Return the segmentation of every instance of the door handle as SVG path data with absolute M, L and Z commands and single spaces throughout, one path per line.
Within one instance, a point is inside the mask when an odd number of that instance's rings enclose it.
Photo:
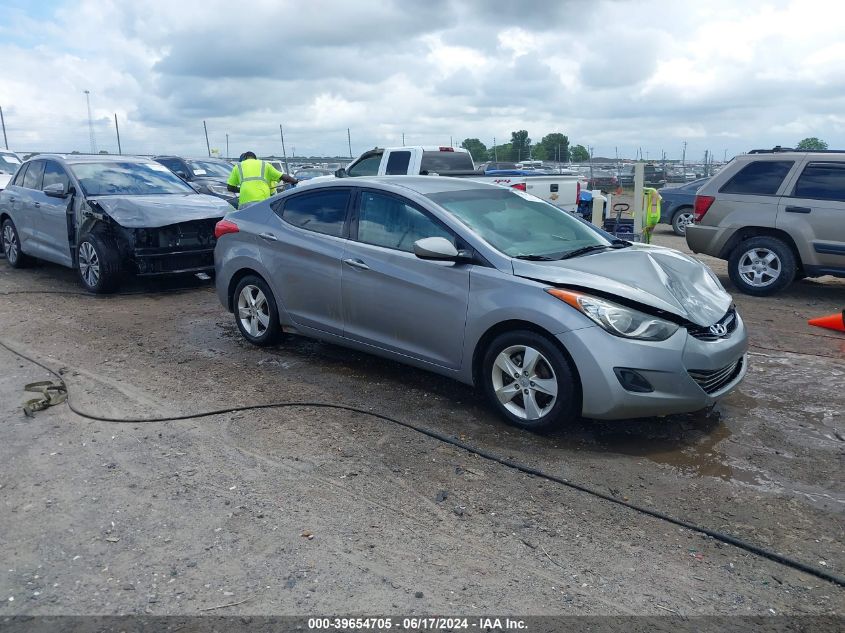
M 344 263 L 354 268 L 361 270 L 369 270 L 369 266 L 359 259 L 344 259 Z
M 795 213 L 809 214 L 813 209 L 806 207 L 790 206 L 786 206 L 785 209 L 786 212 Z
M 278 241 L 278 239 L 275 235 L 271 233 L 266 232 L 261 234 L 258 236 L 267 241 Z
M 39 202 L 35 202 L 34 205 L 36 208 L 40 208 L 41 207 L 41 203 Z

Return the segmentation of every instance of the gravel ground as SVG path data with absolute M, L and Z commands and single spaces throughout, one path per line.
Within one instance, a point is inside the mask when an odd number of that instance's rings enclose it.
M 216 614 L 434 613 L 571 614 L 844 614 L 842 588 L 620 506 L 506 468 L 397 425 L 365 415 L 306 406 L 239 413 L 170 423 L 116 424 L 87 421 L 59 406 L 26 419 L 21 413 L 24 383 L 48 378 L 44 371 L 0 348 L 0 426 L 0 527 L 4 551 L 0 580 L 0 614 L 198 614 L 225 604 Z M 845 336 L 807 326 L 805 319 L 841 310 L 845 303 L 845 281 L 804 280 L 773 300 L 734 296 L 751 334 L 750 372 L 741 387 L 711 412 L 617 423 L 584 421 L 551 436 L 536 436 L 505 425 L 473 390 L 434 375 L 341 348 L 293 337 L 269 351 L 246 346 L 208 283 L 177 292 L 106 297 L 46 294 L 6 295 L 0 303 L 0 340 L 63 372 L 77 406 L 105 416 L 160 416 L 280 400 L 342 403 L 399 418 L 648 507 L 729 533 L 845 576 L 843 457 L 845 453 Z M 72 272 L 49 265 L 16 272 L 0 259 L 0 292 L 79 290 Z M 686 246 L 662 225 L 655 241 L 681 249 Z M 728 286 L 724 263 L 706 258 Z

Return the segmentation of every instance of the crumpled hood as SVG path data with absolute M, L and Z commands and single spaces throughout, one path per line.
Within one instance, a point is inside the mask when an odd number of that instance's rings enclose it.
M 107 196 L 89 198 L 88 201 L 98 204 L 116 223 L 127 228 L 156 228 L 173 224 L 195 220 L 221 218 L 232 209 L 231 205 L 223 199 L 213 196 L 201 194 L 168 195 Z
M 675 314 L 700 326 L 709 326 L 720 320 L 732 304 L 732 298 L 705 265 L 679 252 L 667 248 L 645 245 L 635 245 L 624 249 L 603 251 L 567 260 L 540 262 L 512 260 L 515 275 L 559 285 L 592 289 L 622 297 Z

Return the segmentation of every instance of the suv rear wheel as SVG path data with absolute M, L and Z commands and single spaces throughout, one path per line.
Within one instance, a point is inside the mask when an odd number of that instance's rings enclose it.
M 790 246 L 780 239 L 768 236 L 759 236 L 740 242 L 734 249 L 730 255 L 728 269 L 731 280 L 743 293 L 756 296 L 767 296 L 772 295 L 786 288 L 796 276 L 796 258 Z
M 694 218 L 693 209 L 690 207 L 684 207 L 677 210 L 672 217 L 672 227 L 675 234 L 679 236 L 685 236 L 687 226 L 693 223 Z
M 20 240 L 15 226 L 11 219 L 7 218 L 2 225 L 2 244 L 4 254 L 9 264 L 14 268 L 23 268 L 30 264 L 32 260 L 20 250 Z
M 532 431 L 545 431 L 560 427 L 574 420 L 578 413 L 578 388 L 570 365 L 563 353 L 553 342 L 538 333 L 520 330 L 501 334 L 488 347 L 482 365 L 482 385 L 491 403 L 512 424 Z

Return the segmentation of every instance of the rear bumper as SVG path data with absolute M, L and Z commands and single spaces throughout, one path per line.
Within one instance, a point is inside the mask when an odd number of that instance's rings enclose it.
M 687 244 L 694 253 L 704 254 L 716 257 L 720 257 L 723 246 L 727 239 L 726 231 L 716 226 L 707 226 L 695 224 L 690 224 L 686 229 L 685 236 Z
M 742 381 L 747 369 L 746 353 L 747 343 L 746 329 L 738 316 L 737 328 L 726 338 L 713 341 L 702 341 L 691 336 L 684 327 L 664 342 L 643 342 L 613 336 L 596 326 L 560 334 L 558 338 L 570 353 L 579 373 L 582 385 L 582 413 L 583 417 L 608 420 L 658 416 L 696 411 L 712 405 L 735 388 Z M 615 369 L 633 370 L 648 382 L 654 390 L 644 393 L 625 389 Z

